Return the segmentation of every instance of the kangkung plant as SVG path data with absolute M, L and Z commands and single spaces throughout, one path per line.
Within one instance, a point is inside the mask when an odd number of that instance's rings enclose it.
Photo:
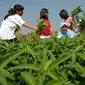
M 82 6 L 78 6 L 78 7 L 72 10 L 71 14 L 73 19 L 72 24 L 75 25 L 80 28 L 81 32 L 83 30 L 85 30 L 85 23 L 84 25 L 85 21 L 85 13 L 81 7 Z
M 78 37 L 73 38 L 73 39 L 68 38 L 64 38 L 58 39 L 55 37 L 51 37 L 48 39 L 40 40 L 42 39 L 36 38 L 28 40 L 24 40 L 22 39 L 15 42 L 11 42 L 0 40 L 0 85 L 84 85 L 85 83 L 85 37 L 83 34 Z
M 41 29 L 42 30 L 45 29 L 46 25 L 45 21 L 43 19 L 39 19 L 41 20 L 38 20 L 38 23 L 36 32 L 39 33 Z
M 78 7 L 72 10 L 71 13 L 71 14 L 73 17 L 79 14 L 80 13 L 81 13 L 85 14 L 81 7 L 82 6 L 78 6 Z
M 79 34 L 81 35 L 73 38 L 62 38 L 58 39 L 55 37 L 49 37 L 51 38 L 41 40 L 40 38 L 33 38 L 25 40 L 23 35 L 15 34 L 18 36 L 18 40 L 16 41 L 11 42 L 9 41 L 0 40 L 0 85 L 84 85 L 85 83 L 85 38 L 84 34 Z M 38 29 L 40 30 L 44 29 L 45 25 L 44 21 L 40 20 L 42 21 L 39 21 L 39 25 Z
M 78 19 L 79 28 L 83 31 L 85 31 L 85 15 L 81 16 L 83 17 L 80 17 L 79 21 Z

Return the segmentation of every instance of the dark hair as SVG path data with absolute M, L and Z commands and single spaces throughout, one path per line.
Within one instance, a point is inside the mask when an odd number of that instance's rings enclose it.
M 17 5 L 14 5 L 14 7 L 10 8 L 7 15 L 4 17 L 4 21 L 8 16 L 16 14 L 17 11 L 23 11 L 24 9 L 25 8 L 21 5 L 19 4 L 15 4 Z
M 43 19 L 41 18 L 46 19 L 48 20 L 48 16 L 46 16 L 46 13 L 48 13 L 48 9 L 44 8 L 42 10 L 41 8 L 40 15 L 40 19 Z
M 60 28 L 68 28 L 68 26 L 66 25 L 64 25 Z
M 61 18 L 66 20 L 69 16 L 66 10 L 64 9 L 62 9 L 59 14 Z
M 14 7 L 14 12 L 16 13 L 18 11 L 23 11 L 24 9 L 24 7 L 22 5 L 18 4 L 14 5 L 13 9 Z

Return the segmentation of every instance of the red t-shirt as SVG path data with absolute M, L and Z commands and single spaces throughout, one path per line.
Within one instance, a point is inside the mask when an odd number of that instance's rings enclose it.
M 49 20 L 45 20 L 46 26 L 43 30 L 40 31 L 40 36 L 50 36 L 50 26 L 51 28 L 50 21 Z

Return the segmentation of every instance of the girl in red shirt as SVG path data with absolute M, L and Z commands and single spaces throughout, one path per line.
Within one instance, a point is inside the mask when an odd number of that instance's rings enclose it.
M 46 27 L 44 29 L 40 30 L 40 31 L 39 35 L 41 39 L 47 38 L 51 37 L 50 36 L 52 32 L 52 35 L 54 35 L 56 34 L 52 31 L 51 24 L 48 18 L 48 9 L 44 8 L 42 10 L 41 8 L 40 15 L 40 20 L 43 19 L 45 21 L 46 25 Z

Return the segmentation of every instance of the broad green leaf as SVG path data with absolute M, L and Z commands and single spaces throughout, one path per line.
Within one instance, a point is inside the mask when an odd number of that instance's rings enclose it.
M 3 85 L 8 85 L 7 82 L 6 78 L 1 72 L 0 75 L 0 84 Z
M 18 65 L 20 62 L 17 60 L 13 60 L 11 63 L 15 65 Z
M 79 84 L 75 84 L 70 81 L 68 81 L 64 84 L 67 85 L 77 85 Z
M 85 77 L 85 67 L 82 67 L 80 64 L 76 63 L 75 62 L 76 68 L 76 69 L 82 77 Z
M 28 85 L 36 85 L 36 82 L 33 76 L 27 72 L 21 72 L 20 74 L 21 76 Z
M 9 67 L 8 71 L 9 70 L 13 70 L 20 69 L 32 69 L 38 71 L 39 70 L 39 66 L 34 64 L 20 64 L 22 65 L 18 65 L 13 67 Z
M 7 80 L 8 85 L 21 85 L 19 84 L 14 82 L 8 81 Z
M 45 80 L 46 75 L 44 71 L 43 73 L 38 73 L 37 80 L 37 82 L 38 80 L 37 85 L 43 85 Z
M 49 76 L 54 80 L 57 80 L 61 77 L 55 73 L 51 71 L 48 71 L 47 74 Z
M 56 59 L 52 52 L 49 50 L 48 51 L 48 52 L 53 61 L 57 60 Z
M 45 63 L 44 62 L 42 66 L 40 66 L 42 71 L 42 72 L 47 70 L 49 66 L 52 62 L 52 59 L 49 60 L 48 59 Z
M 76 47 L 75 52 L 76 52 L 83 48 L 83 45 L 80 45 Z
M 6 70 L 0 68 L 0 73 L 4 75 L 4 76 L 9 78 L 13 80 L 14 80 L 13 76 L 10 74 L 12 73 L 10 73 Z
M 25 52 L 22 50 L 17 52 L 5 59 L 3 61 L 0 65 L 0 68 L 4 68 L 7 64 L 17 57 L 21 55 L 21 54 Z
M 72 63 L 75 63 L 76 61 L 76 53 L 73 53 L 72 56 Z
M 50 80 L 52 81 L 47 81 L 49 82 L 45 85 L 62 85 L 67 81 L 65 80 Z
M 78 53 L 78 57 L 79 55 L 84 61 L 85 59 L 85 52 L 81 53 Z
M 30 46 L 27 46 L 27 50 L 29 54 L 30 51 L 30 55 L 31 53 L 34 59 L 35 57 L 35 56 L 32 49 L 31 50 Z
M 60 57 L 53 62 L 49 67 L 49 69 L 51 69 L 55 67 L 57 65 L 58 65 L 64 61 L 70 58 L 71 56 L 69 54 L 68 56 L 64 56 Z

